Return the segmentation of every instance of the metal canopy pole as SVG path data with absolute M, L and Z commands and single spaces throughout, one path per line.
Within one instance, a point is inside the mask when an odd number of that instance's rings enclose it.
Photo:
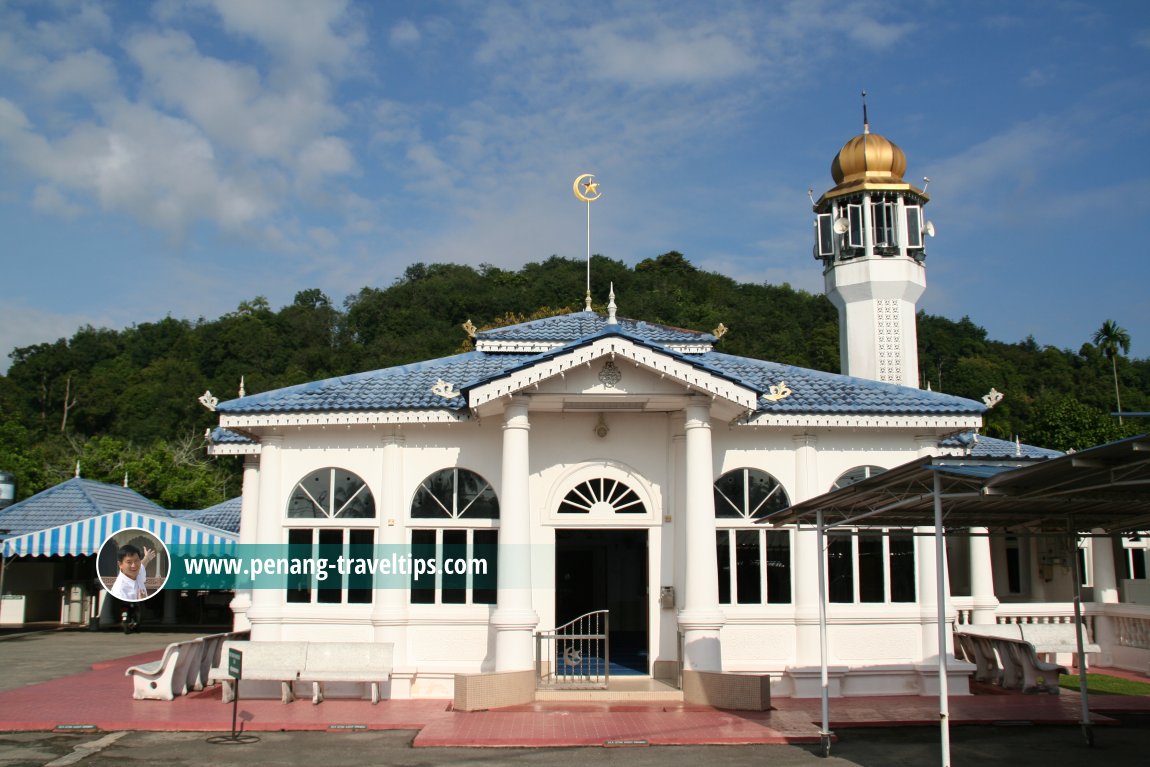
M 827 625 L 826 610 L 826 580 L 824 555 L 825 547 L 823 510 L 819 508 L 816 513 L 818 555 L 817 560 L 820 649 L 821 697 L 821 723 L 820 736 L 822 757 L 829 757 L 832 734 L 829 725 L 829 691 Z
M 1081 577 L 1076 536 L 1072 524 L 1072 519 L 1068 517 L 1067 524 L 1069 539 L 1072 549 L 1071 557 L 1074 564 L 1074 575 L 1075 593 L 1073 602 L 1076 632 L 1076 641 L 1078 656 L 1079 686 L 1081 713 L 1080 723 L 1086 743 L 1092 747 L 1094 743 L 1093 729 L 1090 716 L 1086 668 L 1087 664 L 1084 649 L 1084 640 L 1083 636 L 1085 628 L 1081 608 Z M 1109 539 L 1105 539 L 1109 546 Z
M 945 581 L 945 550 L 942 521 L 941 476 L 936 471 L 933 480 L 934 531 L 936 563 L 936 590 L 937 606 L 939 707 L 941 754 L 941 767 L 950 767 L 950 743 L 949 720 L 948 680 L 946 653 L 946 599 L 947 585 Z

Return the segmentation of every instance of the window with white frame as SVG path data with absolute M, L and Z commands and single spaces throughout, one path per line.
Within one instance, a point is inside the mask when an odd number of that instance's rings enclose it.
M 1079 538 L 1077 544 L 1077 551 L 1080 585 L 1084 587 L 1093 587 L 1093 548 L 1095 540 L 1101 540 L 1107 545 L 1109 545 L 1109 539 Z
M 912 532 L 864 528 L 850 531 L 829 531 L 826 548 L 828 601 L 834 603 L 889 603 L 912 602 L 916 601 L 916 576 L 914 538 Z
M 289 562 L 312 563 L 315 570 L 288 575 L 285 599 L 290 603 L 321 603 L 340 604 L 371 603 L 373 591 L 373 577 L 369 574 L 360 574 L 339 566 L 340 560 L 373 558 L 374 554 L 376 508 L 373 495 L 365 482 L 355 473 L 336 467 L 326 467 L 310 473 L 296 483 L 289 498 L 286 516 L 288 520 L 287 539 Z
M 410 513 L 412 525 L 419 525 L 410 529 L 411 554 L 413 561 L 409 591 L 411 604 L 495 604 L 496 593 L 499 502 L 494 490 L 482 476 L 467 469 L 455 467 L 437 471 L 422 481 L 412 501 Z M 423 562 L 420 573 L 415 568 L 416 562 Z
M 861 465 L 848 470 L 840 475 L 832 485 L 831 490 L 836 490 L 856 483 L 880 474 L 886 471 L 884 468 L 872 465 Z
M 582 514 L 598 516 L 604 516 L 616 514 L 646 514 L 647 510 L 638 494 L 626 484 L 618 480 L 604 477 L 599 477 L 581 483 L 568 492 L 560 503 L 557 512 L 561 514 Z
M 742 468 L 724 474 L 714 485 L 719 602 L 725 604 L 789 604 L 792 600 L 791 532 L 787 530 L 768 530 L 755 523 L 757 519 L 790 505 L 786 492 L 774 477 L 758 469 Z
M 1132 536 L 1122 538 L 1122 569 L 1124 579 L 1143 580 L 1148 578 L 1148 545 L 1150 539 L 1140 533 Z

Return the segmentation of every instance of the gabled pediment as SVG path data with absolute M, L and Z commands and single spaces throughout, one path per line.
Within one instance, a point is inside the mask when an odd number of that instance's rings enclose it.
M 562 410 L 611 409 L 649 411 L 662 411 L 682 408 L 685 397 L 704 395 L 732 416 L 754 410 L 758 393 L 744 385 L 695 363 L 688 357 L 618 335 L 608 334 L 554 351 L 469 388 L 466 394 L 469 407 L 482 413 L 499 409 L 501 400 L 520 394 L 531 394 L 533 409 Z

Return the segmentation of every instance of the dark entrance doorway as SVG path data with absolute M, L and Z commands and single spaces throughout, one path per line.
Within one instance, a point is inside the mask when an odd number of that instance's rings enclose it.
M 556 529 L 556 627 L 592 611 L 609 609 L 609 636 L 612 673 L 648 673 L 647 530 L 604 530 Z

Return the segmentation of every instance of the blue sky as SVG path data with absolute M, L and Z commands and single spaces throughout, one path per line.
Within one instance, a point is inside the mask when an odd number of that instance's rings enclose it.
M 928 243 L 926 311 L 957 319 L 966 314 L 1001 341 L 1025 339 L 1076 350 L 1109 317 L 1131 332 L 1134 356 L 1150 357 L 1150 215 L 1150 5 L 1143 2 L 649 2 L 341 2 L 337 0 L 170 0 L 99 3 L 0 0 L 0 257 L 5 297 L 0 304 L 0 371 L 11 348 L 68 336 L 82 323 L 119 328 L 164 317 L 213 318 L 260 294 L 278 308 L 303 288 L 320 287 L 337 302 L 364 286 L 387 286 L 413 262 L 489 263 L 511 269 L 552 256 L 584 257 L 585 209 L 570 193 L 576 175 L 595 172 L 603 195 L 592 209 L 592 250 L 630 264 L 675 249 L 699 266 L 745 281 L 783 283 L 821 293 L 807 189 L 817 196 L 831 187 L 830 160 L 861 129 L 860 89 L 867 89 L 871 127 L 907 152 L 909 182 L 930 176 L 928 214 L 939 234 Z

